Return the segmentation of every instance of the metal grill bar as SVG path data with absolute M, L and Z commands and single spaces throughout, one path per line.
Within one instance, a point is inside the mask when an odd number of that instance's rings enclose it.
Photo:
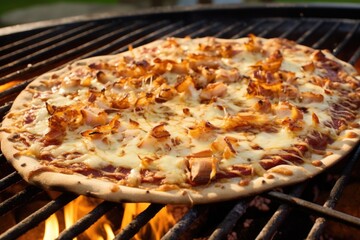
M 141 228 L 142 227 L 154 217 L 164 206 L 165 205 L 159 204 L 151 204 L 132 221 L 121 233 L 114 238 L 114 240 L 124 240 L 131 239 Z
M 241 200 L 235 205 L 221 223 L 215 230 L 209 238 L 209 240 L 217 240 L 224 239 L 228 233 L 232 230 L 236 223 L 243 215 L 246 211 L 247 210 L 248 202 L 243 200 Z
M 350 215 L 341 212 L 336 210 L 323 207 L 316 204 L 296 197 L 290 196 L 286 194 L 278 192 L 271 191 L 267 195 L 273 199 L 282 201 L 292 205 L 293 206 L 299 207 L 305 210 L 308 210 L 310 213 L 319 215 L 320 216 L 324 216 L 330 219 L 338 221 L 355 227 L 360 228 L 360 219 Z
M 339 45 L 334 48 L 332 52 L 336 56 L 341 52 L 348 43 L 350 40 L 354 35 L 358 28 L 359 28 L 360 22 L 357 22 L 357 24 L 355 24 L 351 30 L 351 31 L 348 32 L 343 40 Z
M 183 233 L 188 229 L 189 229 L 191 225 L 195 220 L 199 218 L 204 211 L 204 207 L 200 205 L 199 206 L 195 206 L 190 209 L 168 232 L 160 239 L 163 240 L 174 240 L 179 239 L 179 236 Z
M 10 102 L 6 102 L 4 105 L 0 106 L 0 116 L 4 116 L 6 112 L 8 112 L 10 109 L 13 103 L 13 101 L 8 101 Z
M 327 33 L 315 43 L 312 47 L 316 49 L 320 48 L 321 44 L 322 46 L 326 40 L 329 39 L 330 36 L 337 30 L 340 25 L 340 22 L 336 22 L 328 32 L 327 30 Z
M 77 196 L 73 194 L 68 193 L 64 193 L 59 197 L 57 199 L 53 200 L 46 205 L 42 208 L 33 213 L 13 227 L 8 230 L 0 236 L 0 239 L 5 240 L 9 240 L 16 239 L 29 230 L 36 226 L 41 222 L 44 221 L 54 213 L 76 198 Z
M 272 239 L 273 236 L 277 230 L 280 226 L 285 221 L 292 209 L 289 205 L 285 204 L 281 204 L 271 218 L 263 228 L 256 238 L 257 240 L 261 240 Z M 292 196 L 296 197 L 300 197 L 304 190 L 305 190 L 306 184 L 307 183 L 304 183 L 299 185 L 289 194 Z
M 8 82 L 14 79 L 20 79 L 24 76 L 31 74 L 33 72 L 42 73 L 54 67 L 53 64 L 60 65 L 59 62 L 65 63 L 71 60 L 78 58 L 83 54 L 92 51 L 93 49 L 97 49 L 98 45 L 105 45 L 108 43 L 103 41 L 100 33 L 96 33 L 97 37 L 93 40 L 82 44 L 77 47 L 73 47 L 68 51 L 64 51 L 60 54 L 55 55 L 43 61 L 34 64 L 29 68 L 25 68 L 19 71 L 14 72 L 0 79 L 0 84 Z M 130 33 L 126 32 L 121 32 L 126 35 L 123 40 L 126 39 L 135 38 L 152 31 L 152 30 L 165 25 L 168 21 L 162 21 L 153 23 L 141 28 L 138 26 L 136 31 Z M 129 32 L 132 28 L 126 28 Z M 113 33 L 106 36 L 114 36 Z M 78 41 L 77 39 L 73 39 L 73 41 Z M 105 27 L 100 28 L 105 30 Z M 88 35 L 83 34 L 84 37 Z
M 335 184 L 331 191 L 328 199 L 323 206 L 327 208 L 333 209 L 337 203 L 342 193 L 345 186 L 349 180 L 351 171 L 352 171 L 353 167 L 360 157 L 360 147 L 358 147 L 355 152 L 348 161 L 348 163 L 342 173 L 342 174 Z M 324 218 L 317 218 L 316 221 L 307 238 L 310 239 L 319 239 L 320 235 L 322 232 L 324 228 L 326 223 L 326 219 Z M 359 217 L 357 223 L 358 221 L 359 227 L 360 225 L 360 219 Z
M 24 81 L 16 85 L 1 92 L 0 93 L 0 98 L 6 98 L 6 97 L 11 95 L 14 94 L 18 93 L 24 89 L 32 80 L 26 80 L 28 81 Z
M 63 27 L 58 27 L 54 28 L 51 28 L 29 36 L 24 38 L 22 38 L 16 41 L 12 41 L 7 44 L 0 47 L 0 51 L 4 54 L 14 51 L 18 50 L 18 49 L 26 47 L 33 42 L 39 42 L 44 39 L 46 39 L 54 35 L 63 29 Z
M 302 44 L 306 39 L 307 38 L 317 30 L 323 23 L 323 21 L 316 21 L 314 25 L 301 36 L 297 41 L 297 43 Z
M 28 202 L 32 200 L 38 193 L 42 192 L 42 190 L 36 187 L 30 186 L 29 185 L 26 189 L 9 198 L 0 204 L 0 216 L 11 210 L 16 207 L 19 207 Z
M 120 204 L 109 202 L 103 202 L 99 204 L 99 205 L 86 215 L 69 228 L 64 231 L 58 236 L 57 240 L 63 240 L 72 239 L 74 238 L 83 232 L 93 224 L 101 217 L 115 207 L 119 205 Z
M 181 28 L 177 29 L 170 34 L 165 35 L 164 37 L 177 37 L 186 36 L 190 34 L 192 32 L 199 28 L 207 22 L 205 20 L 201 20 L 196 22 L 190 23 L 186 25 Z
M 13 184 L 23 179 L 21 177 L 17 172 L 14 172 L 5 177 L 0 180 L 0 191 L 1 191 Z
M 56 35 L 52 37 L 50 36 L 46 37 L 44 40 L 40 41 L 33 40 L 33 44 L 29 44 L 22 47 L 17 47 L 16 50 L 12 51 L 7 54 L 0 56 L 0 64 L 8 64 L 12 61 L 16 61 L 17 58 L 21 58 L 28 57 L 32 58 L 35 57 L 32 53 L 42 51 L 46 51 L 50 50 L 51 52 L 52 45 L 61 42 L 65 39 L 67 39 L 73 36 L 77 37 L 82 32 L 87 32 L 91 31 L 95 27 L 95 23 L 89 23 L 69 30 L 65 32 L 60 32 Z
M 215 33 L 214 29 L 218 28 L 220 25 L 220 23 L 216 22 L 214 23 L 210 23 L 202 28 L 191 33 L 190 36 L 193 38 L 205 36 L 209 35 L 209 32 L 214 31 Z
M 115 39 L 113 33 L 109 33 L 101 37 L 105 40 L 108 38 L 114 38 L 109 44 L 101 43 L 100 44 L 101 46 L 92 51 L 91 50 L 86 53 L 86 54 L 81 56 L 81 58 L 84 58 L 111 53 L 112 50 L 118 48 L 118 46 L 123 46 L 131 43 L 131 39 L 136 39 L 141 36 L 145 33 L 150 32 L 154 29 L 155 29 L 164 25 L 166 23 L 162 22 L 156 23 L 154 27 L 154 25 L 147 26 L 142 22 L 138 22 L 140 23 L 135 23 L 120 32 L 120 31 L 116 33 L 115 37 L 119 37 Z M 130 31 L 134 29 L 137 29 L 134 31 Z
M 282 21 L 278 21 L 270 27 L 267 27 L 265 30 L 258 34 L 259 37 L 264 37 L 275 29 L 281 26 L 284 22 L 284 20 L 280 20 Z
M 251 32 L 259 26 L 265 22 L 266 21 L 262 19 L 258 21 L 256 21 L 241 31 L 236 34 L 237 35 L 235 35 L 231 37 L 235 39 L 238 38 L 243 37 Z
M 135 47 L 142 45 L 156 39 L 160 38 L 166 34 L 166 32 L 170 31 L 171 29 L 179 27 L 181 25 L 180 21 L 179 23 L 174 23 L 159 29 L 159 30 L 154 31 L 132 42 L 131 43 L 132 46 Z M 112 53 L 114 54 L 118 53 L 128 50 L 128 46 L 125 46 L 116 51 Z
M 68 38 L 63 38 L 63 41 L 52 45 L 46 48 L 36 51 L 32 54 L 28 54 L 20 59 L 7 64 L 0 67 L 0 74 L 3 75 L 16 71 L 20 69 L 27 68 L 27 65 L 37 63 L 37 62 L 46 60 L 50 52 L 59 53 L 57 52 L 62 52 L 70 46 L 76 46 L 81 45 L 82 40 L 86 39 L 90 36 L 97 36 L 107 29 L 111 23 L 106 25 L 101 25 L 96 27 L 80 33 L 72 37 Z M 38 44 L 35 44 L 35 46 L 30 46 L 38 48 Z
M 295 22 L 290 28 L 282 33 L 279 37 L 282 38 L 286 38 L 294 31 L 302 24 L 302 23 L 301 19 L 300 21 Z
M 359 46 L 356 51 L 353 55 L 348 62 L 352 65 L 355 65 L 357 61 L 360 57 L 360 46 Z

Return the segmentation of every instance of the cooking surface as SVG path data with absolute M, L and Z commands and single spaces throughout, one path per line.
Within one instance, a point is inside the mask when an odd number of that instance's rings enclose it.
M 313 5 L 269 5 L 263 6 L 210 6 L 191 8 L 159 9 L 125 16 L 107 15 L 74 18 L 22 25 L 0 29 L 0 84 L 16 84 L 0 92 L 0 112 L 2 116 L 7 112 L 15 96 L 36 76 L 65 64 L 76 59 L 100 55 L 117 53 L 127 50 L 129 45 L 135 47 L 168 36 L 181 37 L 190 36 L 194 38 L 208 36 L 224 38 L 236 38 L 243 37 L 250 33 L 266 38 L 283 37 L 314 48 L 331 50 L 336 56 L 360 69 L 360 8 L 355 6 Z M 245 233 L 248 238 L 269 239 L 285 239 L 290 236 L 300 239 L 306 238 L 315 239 L 324 234 L 324 222 L 330 219 L 360 229 L 360 218 L 352 216 L 355 212 L 345 213 L 343 209 L 333 210 L 339 198 L 341 202 L 354 196 L 341 196 L 342 192 L 355 184 L 360 184 L 357 173 L 360 148 L 325 173 L 305 183 L 280 191 L 272 191 L 256 197 L 216 204 L 196 206 L 190 209 L 165 236 L 164 239 L 175 239 L 182 231 L 188 231 L 195 222 L 200 222 L 201 216 L 208 215 L 209 219 L 198 226 L 201 231 L 193 236 L 221 239 L 234 231 L 240 239 Z M 23 182 L 20 177 L 6 162 L 5 158 L 1 156 L 0 161 L 0 214 L 3 218 L 27 208 L 32 208 L 25 216 L 17 217 L 16 224 L 0 225 L 0 239 L 14 239 L 24 234 L 70 202 L 79 196 L 68 193 L 47 195 L 44 191 Z M 77 236 L 108 211 L 115 208 L 122 208 L 121 204 L 103 202 L 69 229 L 62 232 L 59 239 L 66 239 Z M 152 203 L 149 208 L 120 234 L 116 239 L 126 239 L 133 235 L 154 215 L 164 206 Z M 272 200 L 267 211 L 263 211 L 257 202 Z M 41 199 L 42 203 L 39 209 L 31 207 L 36 199 Z M 300 223 L 291 216 L 304 220 Z M 221 216 L 213 219 L 211 215 Z

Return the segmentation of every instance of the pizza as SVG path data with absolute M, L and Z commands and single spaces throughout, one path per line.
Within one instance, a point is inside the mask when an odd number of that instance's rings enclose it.
M 360 131 L 358 110 L 360 106 L 359 75 L 355 68 L 331 55 L 330 51 L 313 49 L 289 40 L 278 38 L 266 39 L 250 35 L 241 39 L 197 38 L 170 38 L 158 40 L 117 55 L 102 56 L 76 61 L 60 69 L 44 74 L 36 79 L 16 98 L 11 109 L 2 122 L 1 131 L 1 148 L 4 155 L 26 181 L 50 190 L 68 191 L 118 202 L 143 202 L 197 204 L 221 201 L 247 196 L 308 179 L 328 168 L 348 153 L 358 142 Z

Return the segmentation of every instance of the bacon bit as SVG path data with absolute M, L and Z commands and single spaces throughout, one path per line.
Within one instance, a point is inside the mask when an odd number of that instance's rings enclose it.
M 293 172 L 289 169 L 285 167 L 277 167 L 275 168 L 271 168 L 269 171 L 273 172 L 271 173 L 276 173 L 287 176 L 292 176 L 293 174 Z
M 283 87 L 281 83 L 278 83 L 270 85 L 254 81 L 250 80 L 248 85 L 247 87 L 247 91 L 248 95 L 253 96 L 261 96 L 266 97 L 279 98 L 280 94 L 280 92 L 282 92 Z
M 250 179 L 243 179 L 239 181 L 239 185 L 244 187 L 249 185 L 251 181 Z
M 131 105 L 129 101 L 129 94 L 124 94 L 126 95 L 119 99 L 113 99 L 111 103 L 111 107 L 118 109 L 127 109 L 131 107 Z
M 190 76 L 188 75 L 184 77 L 186 78 L 182 78 L 182 80 L 179 84 L 175 85 L 175 89 L 180 93 L 184 92 L 189 93 L 190 93 L 191 89 L 195 89 L 195 86 L 193 78 Z
M 315 66 L 313 62 L 311 62 L 307 64 L 302 66 L 302 69 L 307 72 L 313 72 L 315 70 Z
M 52 113 L 48 121 L 48 125 L 50 129 L 48 133 L 44 136 L 43 140 L 45 145 L 56 145 L 61 143 L 66 134 L 66 129 L 72 130 L 76 129 L 83 124 L 83 117 L 80 110 L 83 106 L 79 104 L 80 105 L 67 106 L 57 107 L 47 104 L 46 106 L 49 113 Z
M 171 143 L 172 141 L 173 146 L 177 146 L 181 144 L 182 142 L 182 140 L 178 137 L 174 137 L 176 138 L 171 138 Z
M 226 136 L 228 137 L 224 137 L 224 140 L 227 146 L 224 149 L 223 156 L 225 159 L 229 159 L 235 156 L 236 155 L 236 151 L 233 146 L 233 144 L 237 144 L 237 139 L 230 137 Z
M 312 133 L 308 135 L 305 139 L 305 142 L 312 148 L 312 152 L 315 148 L 315 150 L 325 150 L 328 144 L 330 144 L 334 141 L 333 140 L 329 135 L 317 131 L 313 131 Z
M 190 128 L 189 133 L 192 137 L 197 139 L 208 138 L 210 133 L 210 135 L 215 132 L 213 131 L 219 129 L 213 125 L 209 122 L 205 121 L 202 121 L 195 126 Z
M 98 109 L 80 109 L 81 113 L 84 119 L 86 124 L 93 127 L 99 125 L 103 125 L 107 123 L 107 117 L 108 117 L 107 113 Z
M 221 97 L 225 95 L 227 91 L 227 85 L 221 82 L 218 82 L 209 84 L 204 88 L 203 88 L 200 94 L 200 98 L 203 100 L 209 100 L 215 97 Z
M 190 110 L 189 108 L 183 108 L 183 113 L 188 116 L 190 116 L 191 115 Z
M 196 185 L 209 183 L 211 179 L 212 174 L 213 170 L 213 163 L 215 159 L 211 157 L 206 157 L 202 158 L 189 158 L 188 160 L 190 171 L 190 179 L 191 183 Z
M 50 115 L 53 115 L 55 113 L 56 107 L 56 106 L 51 105 L 47 102 L 45 102 L 46 107 L 47 111 Z
M 152 137 L 153 137 L 159 140 L 164 140 L 171 136 L 171 135 L 164 127 L 165 124 L 161 124 L 157 126 L 156 126 L 152 129 L 150 133 Z
M 220 68 L 215 71 L 215 76 L 213 77 L 217 80 L 216 81 L 226 82 L 224 83 L 230 83 L 235 82 L 240 78 L 240 74 L 238 69 L 237 68 L 229 69 Z M 208 79 L 208 81 L 211 80 L 213 79 Z
M 281 50 L 277 50 L 271 54 L 265 61 L 265 62 L 261 64 L 261 66 L 264 71 L 269 71 L 274 73 L 275 72 L 279 71 L 280 68 L 283 60 L 283 57 L 280 51 Z
M 88 77 L 83 77 L 80 82 L 80 85 L 84 87 L 89 87 L 91 84 L 92 77 L 90 76 L 86 76 Z
M 312 113 L 312 121 L 315 126 L 317 126 L 320 122 L 319 118 L 318 117 L 315 113 Z
M 160 103 L 162 103 L 172 99 L 175 95 L 176 93 L 175 89 L 171 88 L 172 87 L 168 87 L 166 88 L 162 88 L 158 94 L 155 98 L 155 102 Z
M 260 100 L 256 103 L 255 103 L 253 107 L 255 111 L 263 113 L 270 113 L 272 111 L 271 106 L 272 106 L 270 101 L 268 101 L 270 100 L 266 98 L 262 100 Z
M 187 156 L 187 157 L 192 158 L 201 158 L 212 157 L 213 154 L 211 150 L 202 150 L 204 151 L 197 152 Z
M 172 46 L 177 48 L 181 46 L 180 45 L 176 40 L 175 38 L 168 38 L 164 44 L 165 49 L 166 48 L 168 47 L 172 47 Z
M 253 143 L 250 142 L 250 147 L 254 150 L 263 150 L 263 148 L 257 144 Z
M 138 128 L 140 124 L 136 121 L 131 119 L 129 119 L 129 122 L 132 127 L 137 128 Z
M 85 137 L 89 137 L 93 139 L 100 138 L 98 137 L 103 137 L 108 134 L 113 134 L 117 132 L 120 126 L 120 120 L 119 122 L 120 115 L 115 115 L 113 119 L 107 124 L 96 126 L 95 128 L 81 132 L 81 135 Z
M 278 127 L 278 124 L 267 117 L 268 116 L 262 115 L 257 115 L 253 113 L 246 112 L 246 113 L 241 112 L 237 114 L 238 115 L 228 117 L 225 122 L 223 129 L 228 130 L 226 131 L 232 130 L 236 130 L 234 131 L 248 129 L 254 130 L 255 129 L 266 131 L 269 132 L 276 132 Z
M 224 151 L 226 146 L 226 142 L 221 138 L 216 139 L 214 142 L 211 143 L 210 148 L 214 155 L 222 155 Z
M 321 160 L 315 160 L 311 162 L 312 165 L 318 167 L 322 166 L 323 164 Z
M 104 84 L 108 82 L 109 79 L 108 79 L 106 75 L 103 71 L 99 71 L 98 73 L 97 71 L 96 77 L 99 82 Z
M 248 35 L 249 41 L 244 44 L 245 47 L 247 51 L 254 52 L 260 52 L 262 51 L 262 47 L 260 42 L 258 42 L 255 35 L 251 34 Z
M 230 159 L 236 156 L 236 152 L 233 151 L 230 147 L 226 146 L 223 153 L 222 157 L 225 159 Z
M 353 132 L 348 132 L 346 135 L 347 138 L 357 138 L 359 135 L 357 133 Z
M 321 102 L 325 101 L 324 100 L 324 96 L 322 94 L 318 94 L 310 92 L 303 92 L 299 95 L 301 95 L 300 98 L 303 104 L 304 103 Z

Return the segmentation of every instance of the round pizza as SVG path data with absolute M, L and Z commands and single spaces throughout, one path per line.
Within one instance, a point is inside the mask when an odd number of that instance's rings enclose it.
M 299 182 L 312 177 L 338 161 L 358 143 L 360 131 L 358 110 L 360 106 L 360 76 L 352 66 L 336 58 L 325 50 L 317 50 L 280 38 L 265 39 L 250 35 L 245 38 L 236 39 L 200 38 L 171 38 L 159 40 L 117 55 L 95 57 L 74 62 L 63 68 L 43 75 L 34 80 L 15 100 L 1 127 L 1 148 L 3 153 L 25 180 L 48 189 L 69 191 L 117 202 L 144 202 L 198 204 L 232 199 L 247 196 L 278 187 Z

